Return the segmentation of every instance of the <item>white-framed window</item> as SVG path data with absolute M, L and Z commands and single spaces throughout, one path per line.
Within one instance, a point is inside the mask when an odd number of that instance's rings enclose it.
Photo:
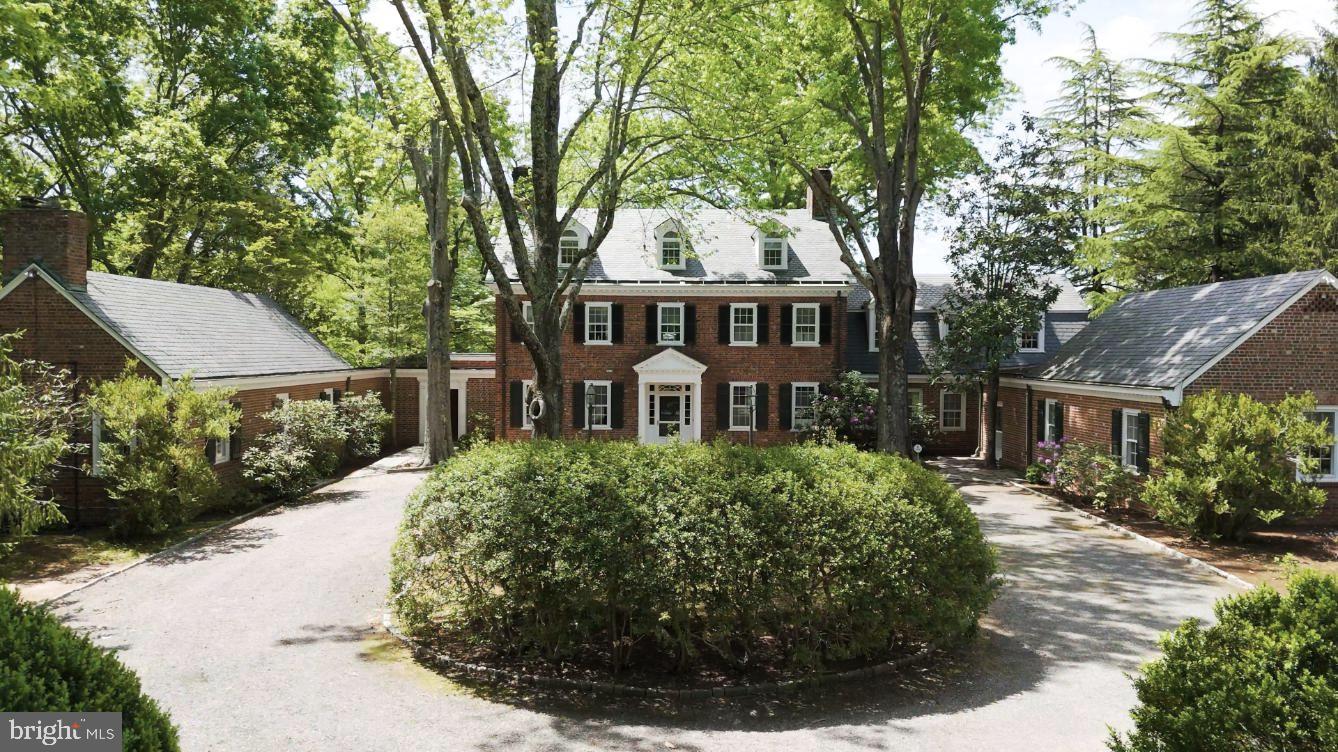
M 658 318 L 658 345 L 684 345 L 684 303 L 662 303 L 657 306 Z
M 924 406 L 924 401 L 923 390 L 918 388 L 910 388 L 908 391 L 908 400 L 909 404 L 914 405 Z
M 1044 323 L 1042 319 L 1041 327 L 1034 329 L 1025 329 L 1020 332 L 1018 336 L 1018 348 L 1019 352 L 1044 352 Z
M 289 393 L 283 392 L 274 394 L 273 405 L 275 407 L 280 407 L 287 404 L 290 400 L 290 396 Z
M 588 423 L 591 429 L 602 430 L 611 428 L 611 381 L 588 381 L 584 383 L 586 388 L 585 399 Z
M 581 236 L 575 229 L 566 229 L 560 237 L 558 252 L 558 265 L 561 269 L 574 265 L 581 249 Z
M 754 404 L 755 406 L 756 382 L 730 382 L 730 430 L 748 430 L 754 428 L 755 423 Z
M 102 416 L 95 412 L 91 416 L 90 447 L 90 474 L 94 476 L 101 476 L 103 472 L 102 447 L 102 435 L 103 423 Z
M 764 269 L 770 269 L 774 270 L 787 268 L 787 244 L 785 238 L 762 234 L 760 241 L 760 266 Z
M 521 303 L 522 311 L 522 317 L 526 323 L 532 326 L 534 321 L 533 307 L 531 301 L 524 301 Z
M 607 302 L 585 303 L 585 343 L 599 345 L 612 343 L 612 303 Z
M 811 303 L 793 304 L 792 315 L 792 343 L 797 346 L 817 346 L 819 342 L 819 304 Z
M 1060 407 L 1058 401 L 1053 399 L 1046 399 L 1044 402 L 1044 422 L 1042 440 L 1049 442 L 1055 442 L 1059 440 L 1059 434 L 1061 433 L 1060 420 L 1061 422 Z
M 685 268 L 685 258 L 683 237 L 677 230 L 668 230 L 661 235 L 659 241 L 659 255 L 660 267 L 664 269 L 676 269 L 680 270 Z
M 1308 453 L 1318 461 L 1313 472 L 1304 476 L 1298 474 L 1298 478 L 1310 482 L 1338 482 L 1338 466 L 1335 466 L 1335 457 L 1338 457 L 1338 421 L 1338 406 L 1322 406 L 1307 414 L 1310 419 L 1328 428 L 1330 440 L 1329 444 L 1315 447 Z
M 334 402 L 334 395 L 335 391 L 334 388 L 327 388 L 322 390 L 322 399 L 323 399 L 332 403 Z
M 214 465 L 225 464 L 231 460 L 231 435 L 220 439 L 215 440 Z
M 965 430 L 965 399 L 963 393 L 945 389 L 940 394 L 940 429 L 946 431 L 960 431 Z
M 730 345 L 757 345 L 758 310 L 758 304 L 730 304 Z
M 867 321 L 868 341 L 867 348 L 869 352 L 879 352 L 877 333 L 877 315 L 876 302 L 870 301 L 867 308 Z
M 1140 443 L 1140 411 L 1131 409 L 1124 409 L 1122 413 L 1121 426 L 1121 464 L 1134 471 L 1138 472 Z
M 819 385 L 815 383 L 793 383 L 791 394 L 792 404 L 791 408 L 792 424 L 792 431 L 802 431 L 808 429 L 814 421 L 814 412 L 813 403 L 818 395 Z
M 522 428 L 533 429 L 533 422 L 530 411 L 530 406 L 534 397 L 535 387 L 535 382 L 532 380 L 527 380 L 523 382 L 521 409 L 522 407 Z

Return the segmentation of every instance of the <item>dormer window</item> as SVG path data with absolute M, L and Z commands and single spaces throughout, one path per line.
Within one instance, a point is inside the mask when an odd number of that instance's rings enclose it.
M 664 269 L 685 269 L 683 239 L 679 232 L 672 230 L 668 230 L 660 238 L 660 246 L 659 250 L 660 260 L 660 267 Z
M 573 229 L 567 229 L 560 238 L 559 243 L 558 264 L 559 268 L 565 268 L 574 265 L 581 249 L 581 239 L 579 233 Z
M 1018 336 L 1018 348 L 1020 352 L 1044 352 L 1044 333 L 1043 328 L 1039 327 L 1035 329 L 1022 330 Z
M 762 235 L 760 241 L 760 264 L 763 269 L 782 270 L 786 268 L 787 254 L 787 246 L 785 238 L 771 235 Z

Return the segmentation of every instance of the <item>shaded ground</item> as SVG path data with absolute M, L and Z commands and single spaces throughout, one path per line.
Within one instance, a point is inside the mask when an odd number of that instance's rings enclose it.
M 361 471 L 316 495 L 305 505 L 264 515 L 76 594 L 59 606 L 62 616 L 120 654 L 180 724 L 184 750 L 466 749 L 895 750 L 1102 750 L 1108 723 L 1124 726 L 1134 696 L 1126 674 L 1155 653 L 1155 637 L 1187 616 L 1208 616 L 1213 600 L 1233 592 L 1228 584 L 1088 524 L 1063 506 L 999 484 L 1000 477 L 963 468 L 953 473 L 1000 553 L 1006 581 L 975 646 L 909 675 L 788 698 L 676 706 L 461 686 L 416 664 L 377 627 L 387 585 L 387 564 L 403 501 L 422 476 Z
M 1241 542 L 1196 540 L 1185 536 L 1156 519 L 1147 511 L 1135 509 L 1115 509 L 1103 510 L 1083 505 L 1075 505 L 1087 512 L 1097 515 L 1159 542 L 1177 549 L 1235 575 L 1253 584 L 1267 584 L 1279 589 L 1285 589 L 1287 566 L 1283 559 L 1290 556 L 1298 566 L 1338 575 L 1338 530 L 1326 528 L 1285 527 L 1254 531 Z M 1051 489 L 1037 485 L 1036 490 L 1049 494 Z

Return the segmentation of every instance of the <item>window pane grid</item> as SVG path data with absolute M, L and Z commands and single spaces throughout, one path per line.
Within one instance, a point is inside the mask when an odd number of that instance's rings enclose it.
M 608 428 L 610 424 L 609 419 L 609 387 L 605 384 L 594 384 L 589 387 L 587 392 L 589 423 L 592 428 Z
M 1316 460 L 1311 475 L 1315 477 L 1335 477 L 1335 449 L 1338 449 L 1338 437 L 1335 433 L 1335 429 L 1338 425 L 1338 411 L 1327 410 L 1310 413 L 1308 417 L 1328 429 L 1331 444 L 1315 447 L 1309 451 L 1309 456 Z
M 792 422 L 795 430 L 804 430 L 811 426 L 814 418 L 813 403 L 817 395 L 817 387 L 810 385 L 795 385 L 793 393 L 794 397 Z
M 586 308 L 586 342 L 606 343 L 611 341 L 611 313 L 610 306 L 604 305 L 588 304 Z
M 763 250 L 762 265 L 768 267 L 779 267 L 784 265 L 784 241 L 776 238 L 766 238 L 763 242 Z
M 749 306 L 732 307 L 732 342 L 737 343 L 755 343 L 755 309 Z
M 682 339 L 682 318 L 683 308 L 676 306 L 659 306 L 660 343 L 680 343 Z
M 810 306 L 799 306 L 794 309 L 794 327 L 793 338 L 796 343 L 814 343 L 818 341 L 818 312 L 816 307 Z
M 731 428 L 748 428 L 752 427 L 751 400 L 753 387 L 748 385 L 736 385 L 731 387 Z
M 958 393 L 946 392 L 942 394 L 942 405 L 941 418 L 942 426 L 946 429 L 959 429 L 964 427 L 964 421 L 962 395 Z

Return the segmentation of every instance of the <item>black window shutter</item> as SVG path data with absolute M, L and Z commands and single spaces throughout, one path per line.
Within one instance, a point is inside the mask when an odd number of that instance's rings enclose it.
M 1047 439 L 1048 425 L 1046 406 L 1047 404 L 1046 400 L 1040 399 L 1037 405 L 1037 417 L 1036 424 L 1039 430 L 1039 434 L 1037 438 L 1038 443 Z
M 832 339 L 832 306 L 829 304 L 822 304 L 819 309 L 819 338 L 820 344 L 829 344 Z
M 645 307 L 645 332 L 647 344 L 655 344 L 658 340 L 657 304 L 647 304 Z
M 780 333 L 781 343 L 785 345 L 791 344 L 792 340 L 792 323 L 793 309 L 791 305 L 783 305 L 781 308 L 781 314 L 780 325 L 781 329 Z
M 1122 436 L 1122 410 L 1113 408 L 1112 413 L 1111 428 L 1112 452 L 1118 459 L 1123 457 L 1121 442 Z
M 323 390 L 322 391 L 319 396 L 319 401 L 331 401 L 331 394 Z
M 716 398 L 716 406 L 717 428 L 723 430 L 730 428 L 730 385 L 726 382 L 717 383 Z
M 1065 406 L 1061 403 L 1056 403 L 1056 431 L 1055 433 L 1057 440 L 1062 440 L 1064 436 L 1065 412 Z
M 696 335 L 696 308 L 695 304 L 689 304 L 684 306 L 684 323 L 683 327 L 684 333 L 684 343 L 690 345 L 695 343 Z
M 783 430 L 790 430 L 792 427 L 792 384 L 783 382 L 780 386 L 778 409 L 779 419 L 779 427 Z
M 759 383 L 755 385 L 755 428 L 758 430 L 764 430 L 768 428 L 768 399 L 769 385 L 766 383 Z
M 573 383 L 572 403 L 572 409 L 573 413 L 572 418 L 574 427 L 578 429 L 584 428 L 586 415 L 585 398 L 586 387 L 584 381 L 578 381 Z
M 517 342 L 521 341 L 521 335 L 519 327 L 516 324 L 514 320 L 510 320 L 509 313 L 508 318 L 510 321 L 510 340 L 513 342 Z
M 847 313 L 848 324 L 847 328 L 848 332 L 848 342 L 855 342 L 863 351 L 869 352 L 869 344 L 867 314 L 863 312 Z
M 768 316 L 769 310 L 769 305 L 762 304 L 757 306 L 756 333 L 756 341 L 760 344 L 767 344 L 769 341 L 769 320 Z
M 339 389 L 334 389 L 332 395 L 332 400 L 335 405 L 342 403 L 343 390 Z
M 1146 412 L 1138 414 L 1138 428 L 1139 432 L 1136 462 L 1138 469 L 1141 473 L 1147 473 L 1149 469 L 1150 435 L 1150 415 Z
M 586 322 L 585 313 L 585 303 L 577 303 L 573 309 L 572 321 L 573 341 L 578 344 L 585 342 L 585 326 Z
M 612 429 L 620 429 L 624 427 L 624 384 L 620 382 L 616 382 L 611 385 L 610 392 L 610 424 Z
M 243 407 L 241 401 L 232 401 L 232 406 L 238 411 L 239 419 L 231 431 L 229 444 L 231 459 L 239 459 L 241 455 L 242 439 L 242 423 L 240 417 L 243 413 Z
M 623 333 L 624 319 L 623 304 L 617 303 L 611 304 L 611 325 L 612 329 L 611 336 L 611 340 L 613 344 L 621 344 L 623 341 Z
M 205 455 L 208 461 L 211 465 L 215 463 L 217 454 L 217 442 L 213 439 L 207 439 L 205 446 Z
M 729 344 L 731 339 L 731 308 L 729 304 L 720 304 L 718 307 L 718 344 Z
M 512 380 L 509 386 L 509 425 L 513 428 L 519 428 L 523 426 L 523 412 L 524 408 L 523 399 L 524 386 L 522 382 L 517 380 Z

